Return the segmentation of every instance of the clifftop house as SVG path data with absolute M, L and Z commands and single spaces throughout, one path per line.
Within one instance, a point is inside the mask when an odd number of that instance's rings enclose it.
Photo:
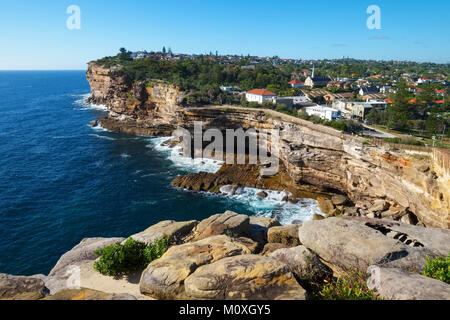
M 264 100 L 271 100 L 275 98 L 277 98 L 277 94 L 267 90 L 263 89 L 254 89 L 247 92 L 246 93 L 246 100 L 249 102 L 257 102 L 260 104 L 262 104 Z

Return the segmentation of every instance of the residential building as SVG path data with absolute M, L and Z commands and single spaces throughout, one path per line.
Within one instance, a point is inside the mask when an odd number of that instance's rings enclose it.
M 304 83 L 303 81 L 297 80 L 293 80 L 288 83 L 292 86 L 290 87 L 297 88 L 303 88 L 305 84 Z
M 311 116 L 317 116 L 323 119 L 330 120 L 336 120 L 339 114 L 339 111 L 332 108 L 326 106 L 318 105 L 319 106 L 306 107 L 305 110 L 306 113 Z
M 266 100 L 272 100 L 272 102 L 274 98 L 278 98 L 276 94 L 270 91 L 263 89 L 253 89 L 253 90 L 246 92 L 246 100 L 249 102 L 257 102 L 261 104 Z
M 359 94 L 360 96 L 364 96 L 372 94 L 378 94 L 379 92 L 378 88 L 374 87 L 361 87 L 360 91 L 359 89 Z
M 326 86 L 331 80 L 332 82 L 331 78 L 327 77 L 323 77 L 309 76 L 305 81 L 305 86 L 314 87 Z

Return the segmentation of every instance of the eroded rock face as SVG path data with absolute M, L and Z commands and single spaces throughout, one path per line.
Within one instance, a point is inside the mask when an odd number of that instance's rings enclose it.
M 303 246 L 298 246 L 293 248 L 279 249 L 268 255 L 270 257 L 287 264 L 298 279 L 318 283 L 326 279 L 330 279 L 333 274 L 332 270 L 321 262 L 318 255 L 312 252 L 307 248 Z
M 184 94 L 175 87 L 165 83 L 158 82 L 147 84 L 134 81 L 116 70 L 102 68 L 94 63 L 90 63 L 87 76 L 93 94 L 91 102 L 106 104 L 111 111 L 108 117 L 100 120 L 101 124 L 112 130 L 149 135 L 170 135 L 177 125 L 191 130 L 194 121 L 203 121 L 204 129 L 215 128 L 220 130 L 241 128 L 272 129 L 280 129 L 280 141 L 275 143 L 280 151 L 280 178 L 268 182 L 247 174 L 258 170 L 242 170 L 232 166 L 227 167 L 219 174 L 185 175 L 174 180 L 173 185 L 201 190 L 237 183 L 248 186 L 274 190 L 283 190 L 287 184 L 276 181 L 287 181 L 294 186 L 307 185 L 336 190 L 347 195 L 353 203 L 368 202 L 381 198 L 391 205 L 404 207 L 414 215 L 408 221 L 416 224 L 415 217 L 426 226 L 450 228 L 450 170 L 448 165 L 449 153 L 443 149 L 424 154 L 430 159 L 419 159 L 405 151 L 397 150 L 387 145 L 379 146 L 364 143 L 364 139 L 343 134 L 333 129 L 297 119 L 295 124 L 291 119 L 276 119 L 261 111 L 225 108 L 182 108 L 181 104 Z M 383 212 L 360 210 L 359 215 L 383 216 Z
M 131 236 L 134 240 L 144 242 L 150 245 L 154 240 L 163 238 L 165 236 L 169 237 L 170 242 L 174 242 L 177 243 L 181 242 L 184 237 L 187 236 L 198 223 L 199 222 L 195 220 L 183 222 L 176 222 L 172 220 L 168 220 L 166 221 L 162 221 L 158 223 L 139 233 L 135 234 Z
M 172 247 L 160 258 L 150 263 L 142 275 L 140 282 L 140 287 L 141 293 L 145 294 L 157 299 L 185 299 L 184 285 L 185 279 L 199 267 L 203 265 L 212 263 L 226 257 L 243 254 L 250 254 L 251 252 L 247 246 L 224 235 L 210 237 L 202 240 Z
M 269 228 L 267 237 L 269 243 L 280 243 L 292 247 L 297 246 L 301 244 L 298 235 L 298 230 L 301 225 L 289 225 L 285 226 L 278 226 Z
M 199 240 L 204 239 L 208 237 L 216 235 L 227 234 L 235 237 L 246 236 L 248 232 L 249 228 L 250 218 L 246 215 L 242 215 L 231 211 L 227 211 L 222 214 L 217 214 L 210 217 L 202 221 L 195 227 L 193 231 L 192 240 Z
M 94 253 L 95 250 L 102 249 L 114 243 L 122 242 L 124 238 L 85 238 L 76 246 L 71 250 L 63 255 L 58 261 L 54 268 L 50 272 L 45 281 L 45 285 L 49 289 L 51 294 L 53 294 L 67 287 L 69 278 L 72 276 L 76 276 L 76 268 L 85 263 L 99 258 Z
M 450 285 L 438 280 L 426 277 L 419 274 L 393 268 L 381 268 L 377 266 L 370 266 L 366 272 L 371 275 L 367 282 L 369 288 L 376 291 L 382 298 L 390 300 L 450 300 Z
M 43 298 L 47 292 L 44 281 L 35 277 L 16 276 L 5 274 L 0 274 L 0 300 L 37 300 Z
M 185 280 L 185 288 L 187 297 L 191 299 L 226 300 L 274 300 L 278 299 L 301 300 L 305 300 L 305 291 L 297 282 L 286 264 L 280 262 L 272 258 L 254 255 L 242 255 L 223 259 L 214 263 L 200 267 L 191 275 Z
M 67 289 L 67 288 L 57 292 L 53 295 L 47 297 L 43 300 L 137 300 L 136 297 L 129 294 L 115 294 L 107 293 L 95 290 L 82 288 L 78 289 Z
M 427 239 L 427 246 L 413 238 L 409 238 L 395 232 L 391 234 L 385 231 L 386 226 L 379 227 L 368 222 L 369 220 L 373 223 L 380 220 L 366 218 L 367 222 L 352 218 L 329 218 L 321 221 L 306 221 L 299 230 L 300 241 L 308 248 L 318 254 L 321 258 L 335 266 L 344 270 L 350 267 L 360 271 L 365 272 L 368 266 L 377 264 L 407 269 L 413 269 L 420 272 L 425 267 L 427 254 L 431 257 L 439 256 L 445 250 L 447 255 L 450 250 L 450 241 L 442 246 L 441 240 L 448 239 L 446 233 L 450 231 L 444 230 L 444 234 L 438 235 L 432 230 L 420 227 L 410 234 L 421 237 L 421 239 Z M 396 227 L 404 230 L 412 226 L 400 224 Z M 424 235 L 429 233 L 429 237 Z M 385 221 L 386 225 L 390 223 Z
M 332 270 L 321 262 L 318 256 L 302 245 L 296 247 L 283 249 L 279 249 L 268 255 L 268 256 L 273 258 L 288 265 L 297 278 L 303 280 L 318 283 L 326 279 L 329 279 L 333 274 Z

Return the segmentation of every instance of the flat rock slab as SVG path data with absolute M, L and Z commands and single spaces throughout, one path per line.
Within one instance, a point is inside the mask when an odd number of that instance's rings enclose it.
M 431 251 L 436 255 L 446 257 L 450 251 L 450 229 L 430 228 L 422 227 L 385 219 L 373 219 L 362 217 L 343 217 L 343 219 L 357 221 L 367 224 L 379 230 L 383 233 L 390 237 L 397 239 L 406 244 L 415 246 L 413 244 L 421 245 Z
M 246 215 L 238 214 L 231 211 L 227 211 L 222 214 L 217 214 L 210 217 L 202 221 L 194 228 L 192 240 L 194 241 L 204 239 L 211 236 L 225 234 L 231 235 L 235 237 L 247 236 L 249 230 L 249 226 L 250 218 Z
M 390 300 L 450 300 L 450 285 L 438 280 L 430 278 L 403 270 L 392 268 L 381 268 L 377 266 L 370 266 L 366 272 L 371 275 L 367 282 L 369 288 L 376 291 L 382 298 Z
M 157 299 L 185 299 L 184 286 L 184 280 L 199 267 L 203 265 L 215 262 L 223 258 L 243 254 L 249 254 L 250 251 L 247 246 L 224 235 L 214 236 L 201 240 L 171 247 L 162 257 L 150 263 L 142 275 L 140 282 L 140 289 L 141 293 Z
M 114 243 L 122 242 L 125 238 L 88 238 L 83 240 L 72 249 L 63 255 L 61 257 L 55 266 L 50 272 L 45 281 L 45 285 L 49 289 L 51 294 L 53 294 L 69 286 L 70 278 L 74 276 L 78 269 L 78 267 L 87 262 L 96 260 L 98 256 L 94 254 L 94 250 L 102 249 Z
M 5 274 L 0 274 L 0 300 L 36 300 L 40 299 L 44 297 L 47 291 L 44 281 L 40 279 L 34 277 L 20 276 L 16 276 Z
M 330 218 L 320 221 L 306 221 L 299 230 L 299 237 L 301 242 L 308 248 L 312 250 L 327 262 L 344 270 L 350 267 L 365 272 L 370 265 L 379 264 L 389 264 L 396 267 L 407 269 L 413 269 L 419 271 L 425 266 L 426 261 L 425 257 L 427 254 L 433 256 L 433 251 L 428 248 L 418 245 L 413 242 L 406 244 L 397 239 L 384 234 L 383 231 L 373 227 L 365 222 L 354 219 L 334 218 Z
M 267 235 L 268 241 L 270 243 L 279 243 L 283 244 L 287 246 L 293 247 L 297 246 L 301 244 L 298 236 L 298 232 L 300 225 L 288 225 L 286 226 L 278 226 L 269 228 Z
M 320 261 L 319 257 L 304 246 L 298 246 L 293 248 L 289 248 L 279 249 L 268 255 L 268 256 L 286 264 L 290 267 L 291 270 L 297 278 L 305 281 L 318 283 L 331 277 L 333 273 L 331 269 Z
M 82 288 L 78 289 L 67 289 L 67 288 L 60 291 L 53 295 L 47 297 L 43 300 L 138 300 L 134 296 L 125 293 L 121 294 L 115 294 L 107 293 L 95 290 Z
M 242 255 L 223 259 L 214 263 L 200 267 L 191 275 L 185 281 L 185 286 L 186 294 L 189 299 L 216 300 L 269 300 L 280 299 L 301 300 L 305 300 L 305 291 L 298 283 L 287 265 L 272 258 L 255 255 Z
M 152 243 L 157 239 L 160 239 L 166 236 L 170 239 L 170 241 L 175 243 L 179 242 L 188 234 L 189 234 L 198 223 L 199 222 L 195 220 L 183 222 L 178 222 L 171 220 L 163 221 L 158 223 L 139 233 L 135 234 L 131 236 L 134 240 L 144 242 L 148 245 Z

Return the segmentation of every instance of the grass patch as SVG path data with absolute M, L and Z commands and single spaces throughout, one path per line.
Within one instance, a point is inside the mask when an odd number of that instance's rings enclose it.
M 413 145 L 418 146 L 422 146 L 426 145 L 422 142 L 416 139 L 411 137 L 409 138 L 401 138 L 397 137 L 395 138 L 388 138 L 383 140 L 386 141 L 386 142 L 396 144 Z
M 367 276 L 360 272 L 348 271 L 347 275 L 339 278 L 335 278 L 331 280 L 325 280 L 323 284 L 320 285 L 316 292 L 311 295 L 311 299 L 316 300 L 381 300 L 374 291 L 369 289 L 366 284 Z
M 438 258 L 431 260 L 427 255 L 427 263 L 423 273 L 424 276 L 436 279 L 444 282 L 450 285 L 450 251 L 448 256 L 444 258 Z
M 150 262 L 161 257 L 167 249 L 169 244 L 169 239 L 165 237 L 161 239 L 156 239 L 150 246 L 143 242 L 137 241 L 132 238 L 128 238 L 124 244 L 116 243 L 99 250 L 94 251 L 95 255 L 101 256 L 99 260 L 94 263 L 94 269 L 104 275 L 111 276 L 119 276 L 124 274 L 136 272 L 145 269 Z

